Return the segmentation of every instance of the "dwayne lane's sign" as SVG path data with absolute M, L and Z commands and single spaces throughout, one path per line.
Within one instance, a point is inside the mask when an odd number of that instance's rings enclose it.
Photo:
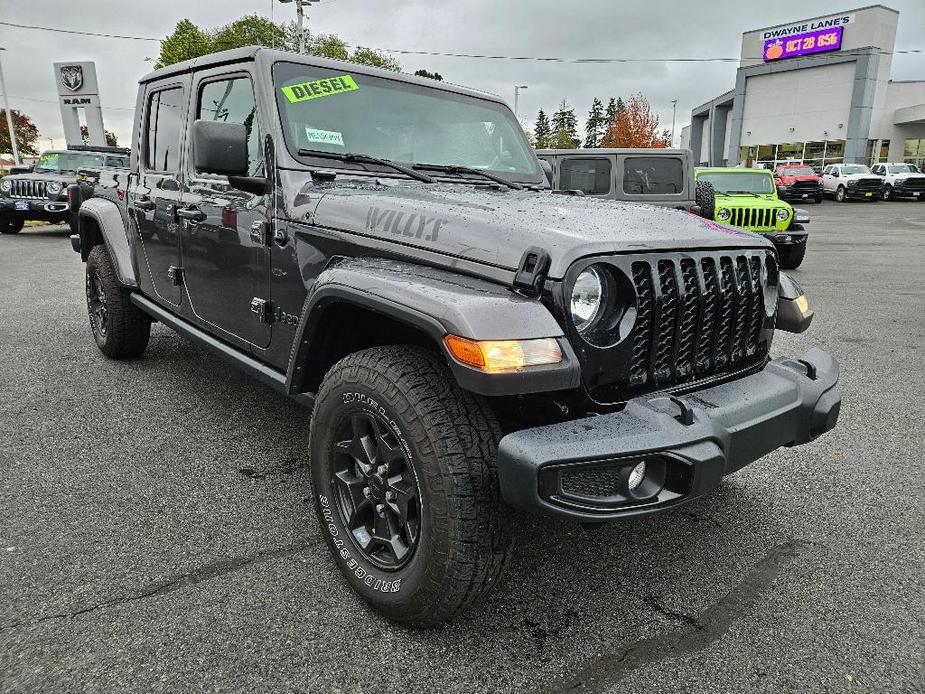
M 782 37 L 766 39 L 764 43 L 763 58 L 765 63 L 793 57 L 838 50 L 841 48 L 843 29 L 842 25 L 823 29 Z

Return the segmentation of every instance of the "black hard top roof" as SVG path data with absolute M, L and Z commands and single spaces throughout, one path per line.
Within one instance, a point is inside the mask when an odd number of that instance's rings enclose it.
M 184 73 L 237 63 L 260 61 L 270 64 L 280 61 L 305 63 L 303 64 L 369 75 L 472 96 L 497 102 L 506 103 L 501 97 L 490 93 L 431 79 L 350 62 L 279 50 L 258 46 L 251 46 L 209 54 L 162 68 L 144 75 L 138 82 L 145 83 Z

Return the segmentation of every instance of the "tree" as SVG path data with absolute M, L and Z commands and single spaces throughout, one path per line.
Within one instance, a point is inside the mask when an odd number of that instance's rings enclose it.
M 599 146 L 605 130 L 603 107 L 601 100 L 595 97 L 585 125 L 586 136 L 583 147 L 588 148 L 594 148 Z
M 159 68 L 214 52 L 247 46 L 258 45 L 293 51 L 298 51 L 298 34 L 295 22 L 280 25 L 256 14 L 245 16 L 230 23 L 213 29 L 200 28 L 186 18 L 177 23 L 173 33 L 161 41 L 160 54 L 154 67 Z M 335 35 L 313 35 L 306 33 L 306 52 L 313 55 L 364 64 L 395 71 L 400 70 L 400 64 L 389 56 L 369 48 L 357 47 L 351 53 L 344 41 Z
M 118 140 L 117 135 L 110 131 L 104 129 L 106 145 L 112 147 L 118 146 Z M 80 128 L 81 138 L 85 146 L 89 144 L 89 131 L 87 125 L 81 125 Z
M 416 76 L 433 79 L 437 81 L 443 81 L 443 77 L 440 73 L 434 72 L 430 72 L 425 69 L 420 69 L 414 72 L 415 77 Z
M 39 154 L 36 144 L 39 137 L 39 131 L 29 116 L 14 109 L 11 111 L 17 143 L 20 155 L 35 156 Z M 5 110 L 0 110 L 0 153 L 7 153 L 12 154 L 12 148 Z
M 569 105 L 565 99 L 560 104 L 559 108 L 552 118 L 551 127 L 550 147 L 558 149 L 571 149 L 578 148 L 581 142 L 577 133 L 577 118 L 573 108 Z
M 656 141 L 653 145 L 653 147 L 661 147 L 668 148 L 672 147 L 672 135 L 670 130 L 666 128 L 665 130 L 664 128 Z
M 535 147 L 539 149 L 549 148 L 550 144 L 551 129 L 549 121 L 544 111 L 540 108 L 534 127 L 534 137 Z
M 659 122 L 658 116 L 652 113 L 650 105 L 643 95 L 639 93 L 632 96 L 629 103 L 621 110 L 617 109 L 615 123 L 606 134 L 603 141 L 603 147 L 645 148 L 657 146 L 664 147 L 664 142 L 656 134 Z

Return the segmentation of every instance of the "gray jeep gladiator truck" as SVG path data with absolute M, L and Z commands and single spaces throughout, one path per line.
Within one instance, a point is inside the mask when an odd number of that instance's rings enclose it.
M 42 221 L 53 224 L 69 221 L 70 215 L 68 187 L 76 182 L 79 169 L 97 170 L 106 166 L 126 165 L 128 161 L 128 149 L 115 147 L 95 147 L 75 145 L 65 150 L 51 150 L 42 153 L 34 165 L 0 179 L 0 234 L 16 234 L 22 230 L 26 221 Z
M 255 47 L 214 54 L 152 72 L 140 81 L 129 171 L 82 203 L 72 244 L 84 261 L 91 334 L 104 355 L 117 359 L 141 356 L 155 320 L 310 408 L 308 454 L 318 523 L 336 564 L 355 591 L 390 619 L 417 625 L 439 624 L 497 584 L 511 549 L 512 526 L 531 512 L 592 524 L 671 509 L 711 491 L 725 476 L 781 446 L 803 445 L 833 428 L 839 415 L 838 364 L 819 348 L 797 357 L 769 357 L 774 331 L 804 331 L 812 316 L 805 295 L 779 268 L 773 245 L 759 236 L 671 209 L 551 194 L 540 164 L 511 111 L 499 98 L 472 90 L 358 65 Z

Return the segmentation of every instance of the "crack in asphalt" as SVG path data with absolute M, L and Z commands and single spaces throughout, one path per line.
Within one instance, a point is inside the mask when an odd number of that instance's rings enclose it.
M 609 653 L 602 653 L 574 676 L 543 691 L 547 694 L 578 694 L 584 692 L 600 692 L 602 687 L 615 683 L 633 671 L 650 663 L 695 652 L 704 649 L 722 637 L 734 621 L 746 615 L 762 594 L 771 586 L 778 576 L 802 554 L 814 546 L 813 542 L 794 540 L 777 545 L 744 576 L 743 580 L 718 601 L 698 615 L 693 616 L 665 608 L 656 597 L 650 596 L 644 600 L 650 607 L 661 614 L 687 625 L 677 630 L 633 642 Z
M 322 542 L 322 538 L 314 538 L 308 541 L 273 549 L 262 550 L 248 556 L 220 559 L 201 566 L 192 571 L 181 573 L 151 584 L 132 594 L 107 599 L 93 605 L 67 612 L 44 615 L 32 620 L 25 620 L 4 625 L 0 631 L 38 624 L 51 620 L 72 618 L 101 609 L 163 595 L 224 575 L 253 564 L 294 555 Z

